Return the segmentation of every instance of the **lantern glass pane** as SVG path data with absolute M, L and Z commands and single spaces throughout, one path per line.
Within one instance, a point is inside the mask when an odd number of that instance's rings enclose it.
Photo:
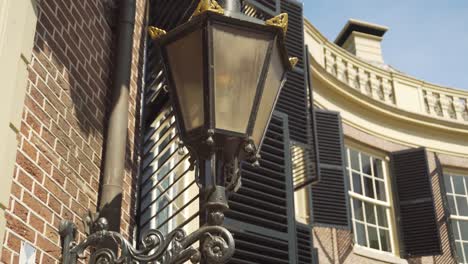
M 269 36 L 245 30 L 222 25 L 214 25 L 213 32 L 214 78 L 215 112 L 215 118 L 216 128 L 242 133 L 246 133 L 249 120 L 252 113 L 252 109 L 261 74 L 265 61 L 266 54 L 270 40 Z
M 253 130 L 252 137 L 256 145 L 256 146 L 260 147 L 261 142 L 276 102 L 275 101 L 280 90 L 282 82 L 283 75 L 285 71 L 285 67 L 283 64 L 279 50 L 277 44 L 275 43 L 272 54 L 271 61 L 268 71 L 261 99 L 260 100 L 259 107 Z
M 178 99 L 184 126 L 187 132 L 195 128 L 202 126 L 204 122 L 204 113 L 203 108 L 204 104 L 203 91 L 203 62 L 202 39 L 202 34 L 200 30 L 197 30 L 180 39 L 170 43 L 167 47 L 168 60 Z

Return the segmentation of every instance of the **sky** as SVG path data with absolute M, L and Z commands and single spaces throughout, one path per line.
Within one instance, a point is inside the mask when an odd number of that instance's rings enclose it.
M 333 0 L 303 0 L 304 6 L 304 14 L 318 30 L 333 42 L 349 18 L 353 18 L 390 27 L 385 35 L 382 44 L 384 62 L 409 75 L 428 82 L 459 89 L 468 90 L 468 0 Z

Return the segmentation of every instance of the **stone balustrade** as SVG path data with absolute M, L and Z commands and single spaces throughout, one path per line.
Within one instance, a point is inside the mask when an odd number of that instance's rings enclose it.
M 325 46 L 323 47 L 324 57 L 323 67 L 327 70 L 326 71 L 334 76 L 342 82 L 365 95 L 388 104 L 395 105 L 395 100 L 393 84 L 391 76 L 388 74 L 382 74 L 371 69 L 367 68 L 355 63 L 347 58 L 344 57 Z
M 309 55 L 311 55 L 313 63 L 322 67 L 326 72 L 334 77 L 349 88 L 356 90 L 363 95 L 396 108 L 431 117 L 455 122 L 459 122 L 468 124 L 468 91 L 449 88 L 429 83 L 409 76 L 391 68 L 386 65 L 374 65 L 366 62 L 360 59 L 329 41 L 314 27 L 307 21 L 305 21 L 305 42 L 309 49 Z

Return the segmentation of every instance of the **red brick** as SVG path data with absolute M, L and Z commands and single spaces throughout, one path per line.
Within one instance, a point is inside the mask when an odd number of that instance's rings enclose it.
M 34 214 L 30 214 L 29 222 L 28 223 L 35 229 L 41 233 L 45 230 L 44 229 L 45 222 L 35 215 Z
M 33 179 L 29 176 L 22 170 L 19 170 L 17 179 L 20 184 L 25 188 L 30 191 L 32 191 L 33 181 Z
M 28 217 L 29 211 L 27 208 L 16 201 L 14 204 L 14 207 L 13 214 L 22 220 L 26 222 Z
M 43 105 L 44 101 L 44 97 L 34 85 L 30 85 L 30 92 L 31 96 L 39 105 Z
M 55 137 L 47 128 L 43 128 L 42 131 L 41 137 L 48 145 L 48 147 L 53 148 L 55 144 Z M 52 151 L 53 153 L 53 150 Z
M 83 206 L 76 201 L 74 200 L 72 200 L 71 208 L 73 208 L 73 212 L 77 215 L 81 217 L 87 214 L 88 210 Z
M 19 253 L 20 252 L 21 244 L 21 239 L 16 235 L 10 232 L 9 231 L 7 238 L 7 244 L 9 248 L 15 252 Z
M 46 203 L 47 201 L 48 191 L 47 191 L 42 187 L 38 184 L 36 183 L 34 186 L 34 196 L 38 198 L 41 202 Z
M 57 140 L 55 149 L 57 153 L 60 157 L 66 161 L 68 160 L 68 150 L 62 142 L 58 141 Z
M 60 114 L 64 115 L 65 113 L 65 107 L 59 98 L 59 94 L 53 91 L 48 87 L 44 81 L 40 80 L 38 80 L 37 89 L 41 91 L 45 96 L 46 98 L 50 103 Z M 54 83 L 51 80 L 47 82 L 50 83 Z M 51 87 L 55 89 L 56 89 L 56 85 L 55 87 Z M 52 113 L 51 116 L 53 116 Z
M 88 170 L 87 167 L 83 167 L 80 172 L 80 174 L 79 174 L 84 181 L 88 183 L 90 182 L 92 175 Z
M 41 125 L 38 119 L 31 114 L 31 112 L 28 112 L 27 115 L 26 120 L 26 124 L 22 122 L 22 126 L 21 130 L 23 135 L 27 137 L 29 137 L 29 135 L 30 129 L 25 125 L 27 124 L 35 131 L 38 133 L 40 133 Z
M 29 126 L 30 125 L 28 125 L 23 121 L 22 120 L 20 128 L 20 132 L 19 135 L 20 135 L 27 138 L 29 137 L 29 134 L 31 130 Z M 23 115 L 26 116 L 26 115 L 23 111 Z M 40 126 L 39 124 L 39 128 L 40 130 Z M 22 118 L 25 119 L 25 117 Z
M 54 169 L 52 175 L 52 179 L 53 179 L 59 184 L 62 186 L 65 186 L 65 176 L 58 170 L 60 169 Z
M 12 185 L 11 193 L 12 195 L 13 196 L 19 199 L 21 199 L 22 188 L 15 182 L 13 182 Z
M 68 162 L 73 171 L 76 172 L 78 171 L 80 166 L 80 162 L 75 156 L 70 154 L 68 158 Z
M 55 228 L 47 224 L 46 224 L 45 228 L 45 232 L 44 233 L 47 238 L 57 244 L 60 242 L 60 238 L 58 233 L 58 229 Z
M 37 166 L 30 160 L 25 156 L 22 153 L 18 152 L 17 154 L 16 163 L 23 169 L 28 173 L 35 179 L 40 182 L 42 182 L 44 178 L 44 176 L 42 172 L 38 166 Z
M 45 2 L 41 4 L 42 12 L 43 10 L 41 18 L 45 17 L 44 16 L 48 17 L 51 21 L 52 25 L 52 27 L 60 33 L 62 28 L 63 27 L 61 22 L 58 19 L 55 13 L 57 8 L 51 1 L 45 1 Z
M 73 213 L 74 212 L 77 213 L 76 208 L 73 208 L 73 212 L 71 210 L 65 207 L 64 206 L 62 212 L 60 216 L 64 219 L 73 221 L 74 217 L 74 214 Z
M 69 203 L 70 195 L 64 192 L 64 187 L 59 185 L 49 178 L 46 178 L 44 185 L 44 186 L 49 192 L 57 197 L 63 204 L 67 204 Z
M 45 113 L 41 107 L 34 101 L 33 101 L 31 97 L 27 95 L 25 101 L 25 105 L 41 122 L 42 123 L 47 127 L 49 125 L 50 121 L 50 116 Z
M 60 214 L 61 206 L 61 205 L 60 201 L 52 196 L 49 196 L 49 200 L 47 204 L 52 210 L 58 214 Z
M 25 153 L 28 156 L 34 161 L 36 160 L 37 156 L 37 152 L 36 148 L 32 145 L 26 140 L 23 140 L 22 147 L 22 149 Z
M 72 182 L 69 178 L 66 182 L 66 183 L 65 187 L 68 193 L 74 198 L 78 197 L 77 196 L 78 191 L 78 187 L 73 183 Z
M 39 62 L 37 58 L 33 58 L 32 68 L 37 74 L 39 76 L 44 80 L 45 80 L 47 75 L 47 71 L 45 69 Z
M 35 236 L 35 232 L 28 226 L 22 222 L 17 218 L 14 217 L 8 213 L 7 213 L 5 217 L 7 221 L 7 227 L 14 232 L 20 236 L 33 243 L 34 243 Z
M 1 262 L 4 263 L 11 263 L 12 253 L 10 250 L 5 247 L 3 247 L 1 257 Z
M 78 200 L 79 204 L 83 205 L 83 206 L 87 207 L 89 203 L 89 197 L 82 192 L 79 192 L 78 195 Z
M 46 101 L 44 106 L 44 110 L 50 118 L 49 119 L 57 120 L 58 118 L 58 112 L 53 106 L 50 102 L 51 101 Z
M 28 193 L 24 191 L 23 197 L 24 195 L 23 200 L 24 202 L 30 209 L 38 214 L 48 222 L 52 222 L 52 212 L 48 207 L 43 204 L 39 202 L 40 201 Z
M 55 259 L 44 253 L 42 253 L 41 256 L 41 264 L 55 264 L 58 262 Z
M 55 256 L 58 257 L 60 256 L 61 249 L 62 248 L 57 245 L 53 243 L 44 237 L 40 235 L 37 238 L 37 246 L 46 252 Z
M 45 54 L 46 56 L 50 56 L 51 52 L 51 50 L 48 44 L 45 42 L 43 37 L 42 36 L 46 34 L 45 31 L 46 31 L 44 27 L 41 23 L 37 23 L 36 40 L 34 47 L 33 53 L 36 54 L 41 52 Z M 35 78 L 33 82 L 32 78 L 31 80 L 34 84 L 36 79 Z
M 58 166 L 58 157 L 55 153 L 51 146 L 47 143 L 41 138 L 35 134 L 34 133 L 31 140 L 34 145 L 40 152 L 40 156 L 45 155 L 50 162 L 57 166 Z M 52 136 L 48 131 L 47 129 L 43 129 L 43 135 L 45 135 L 45 137 L 52 137 Z M 46 139 L 49 140 L 51 139 Z
M 50 175 L 52 171 L 52 163 L 42 154 L 39 155 L 38 163 L 39 167 L 43 169 L 48 175 Z
M 37 59 L 45 69 L 48 74 L 55 78 L 57 71 L 56 67 L 53 64 L 47 57 L 48 56 L 46 53 L 38 52 L 34 54 L 35 55 Z
M 72 150 L 75 148 L 73 143 L 71 139 L 70 139 L 68 135 L 69 131 L 65 131 L 62 129 L 68 129 L 65 127 L 63 128 L 58 125 L 57 123 L 53 122 L 51 131 L 68 149 Z

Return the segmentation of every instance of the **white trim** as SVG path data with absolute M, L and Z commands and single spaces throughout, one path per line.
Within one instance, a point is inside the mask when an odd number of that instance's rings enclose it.
M 355 244 L 353 250 L 353 252 L 357 255 L 389 263 L 398 264 L 408 264 L 407 260 L 406 259 L 402 259 L 396 256 L 389 252 L 386 252 L 370 248 L 365 247 Z
M 351 192 L 353 191 L 348 191 L 350 197 L 361 200 L 365 202 L 370 203 L 381 206 L 388 207 L 388 208 L 391 207 L 390 203 L 388 202 L 383 202 L 383 201 L 371 198 L 368 197 L 357 193 Z
M 348 162 L 347 171 L 348 176 L 352 185 L 353 184 L 352 173 L 353 172 L 360 174 L 361 188 L 364 193 L 364 177 L 372 179 L 372 186 L 374 190 L 374 194 L 376 194 L 376 181 L 383 182 L 385 187 L 386 201 L 383 201 L 360 194 L 350 190 L 348 192 L 351 204 L 354 238 L 357 244 L 356 222 L 365 226 L 365 234 L 367 247 L 361 245 L 361 247 L 365 247 L 374 250 L 380 251 L 386 253 L 385 251 L 382 251 L 382 242 L 380 236 L 378 240 L 379 249 L 370 248 L 368 229 L 369 226 L 375 228 L 379 233 L 381 229 L 388 231 L 390 247 L 391 252 L 387 253 L 393 256 L 398 256 L 398 246 L 395 234 L 393 216 L 391 211 L 392 205 L 390 193 L 390 185 L 388 171 L 388 165 L 386 159 L 381 159 L 382 155 L 375 155 L 374 152 L 370 153 L 362 150 L 358 145 L 346 145 L 346 150 Z M 371 204 L 373 208 L 373 214 L 376 217 L 375 224 L 368 223 L 366 218 L 367 214 L 366 212 L 367 208 L 363 205 L 363 222 L 354 218 L 354 206 L 353 199 L 366 203 Z M 369 157 L 371 165 L 371 175 L 364 174 L 362 166 L 363 166 L 362 157 L 363 154 Z M 373 160 L 381 160 L 382 164 L 383 179 L 376 177 L 374 171 Z M 351 167 L 351 149 L 357 152 L 359 163 L 359 171 L 353 170 Z M 379 220 L 377 212 L 377 206 L 378 206 L 385 210 L 385 215 L 387 219 L 387 226 L 385 227 L 379 223 Z

